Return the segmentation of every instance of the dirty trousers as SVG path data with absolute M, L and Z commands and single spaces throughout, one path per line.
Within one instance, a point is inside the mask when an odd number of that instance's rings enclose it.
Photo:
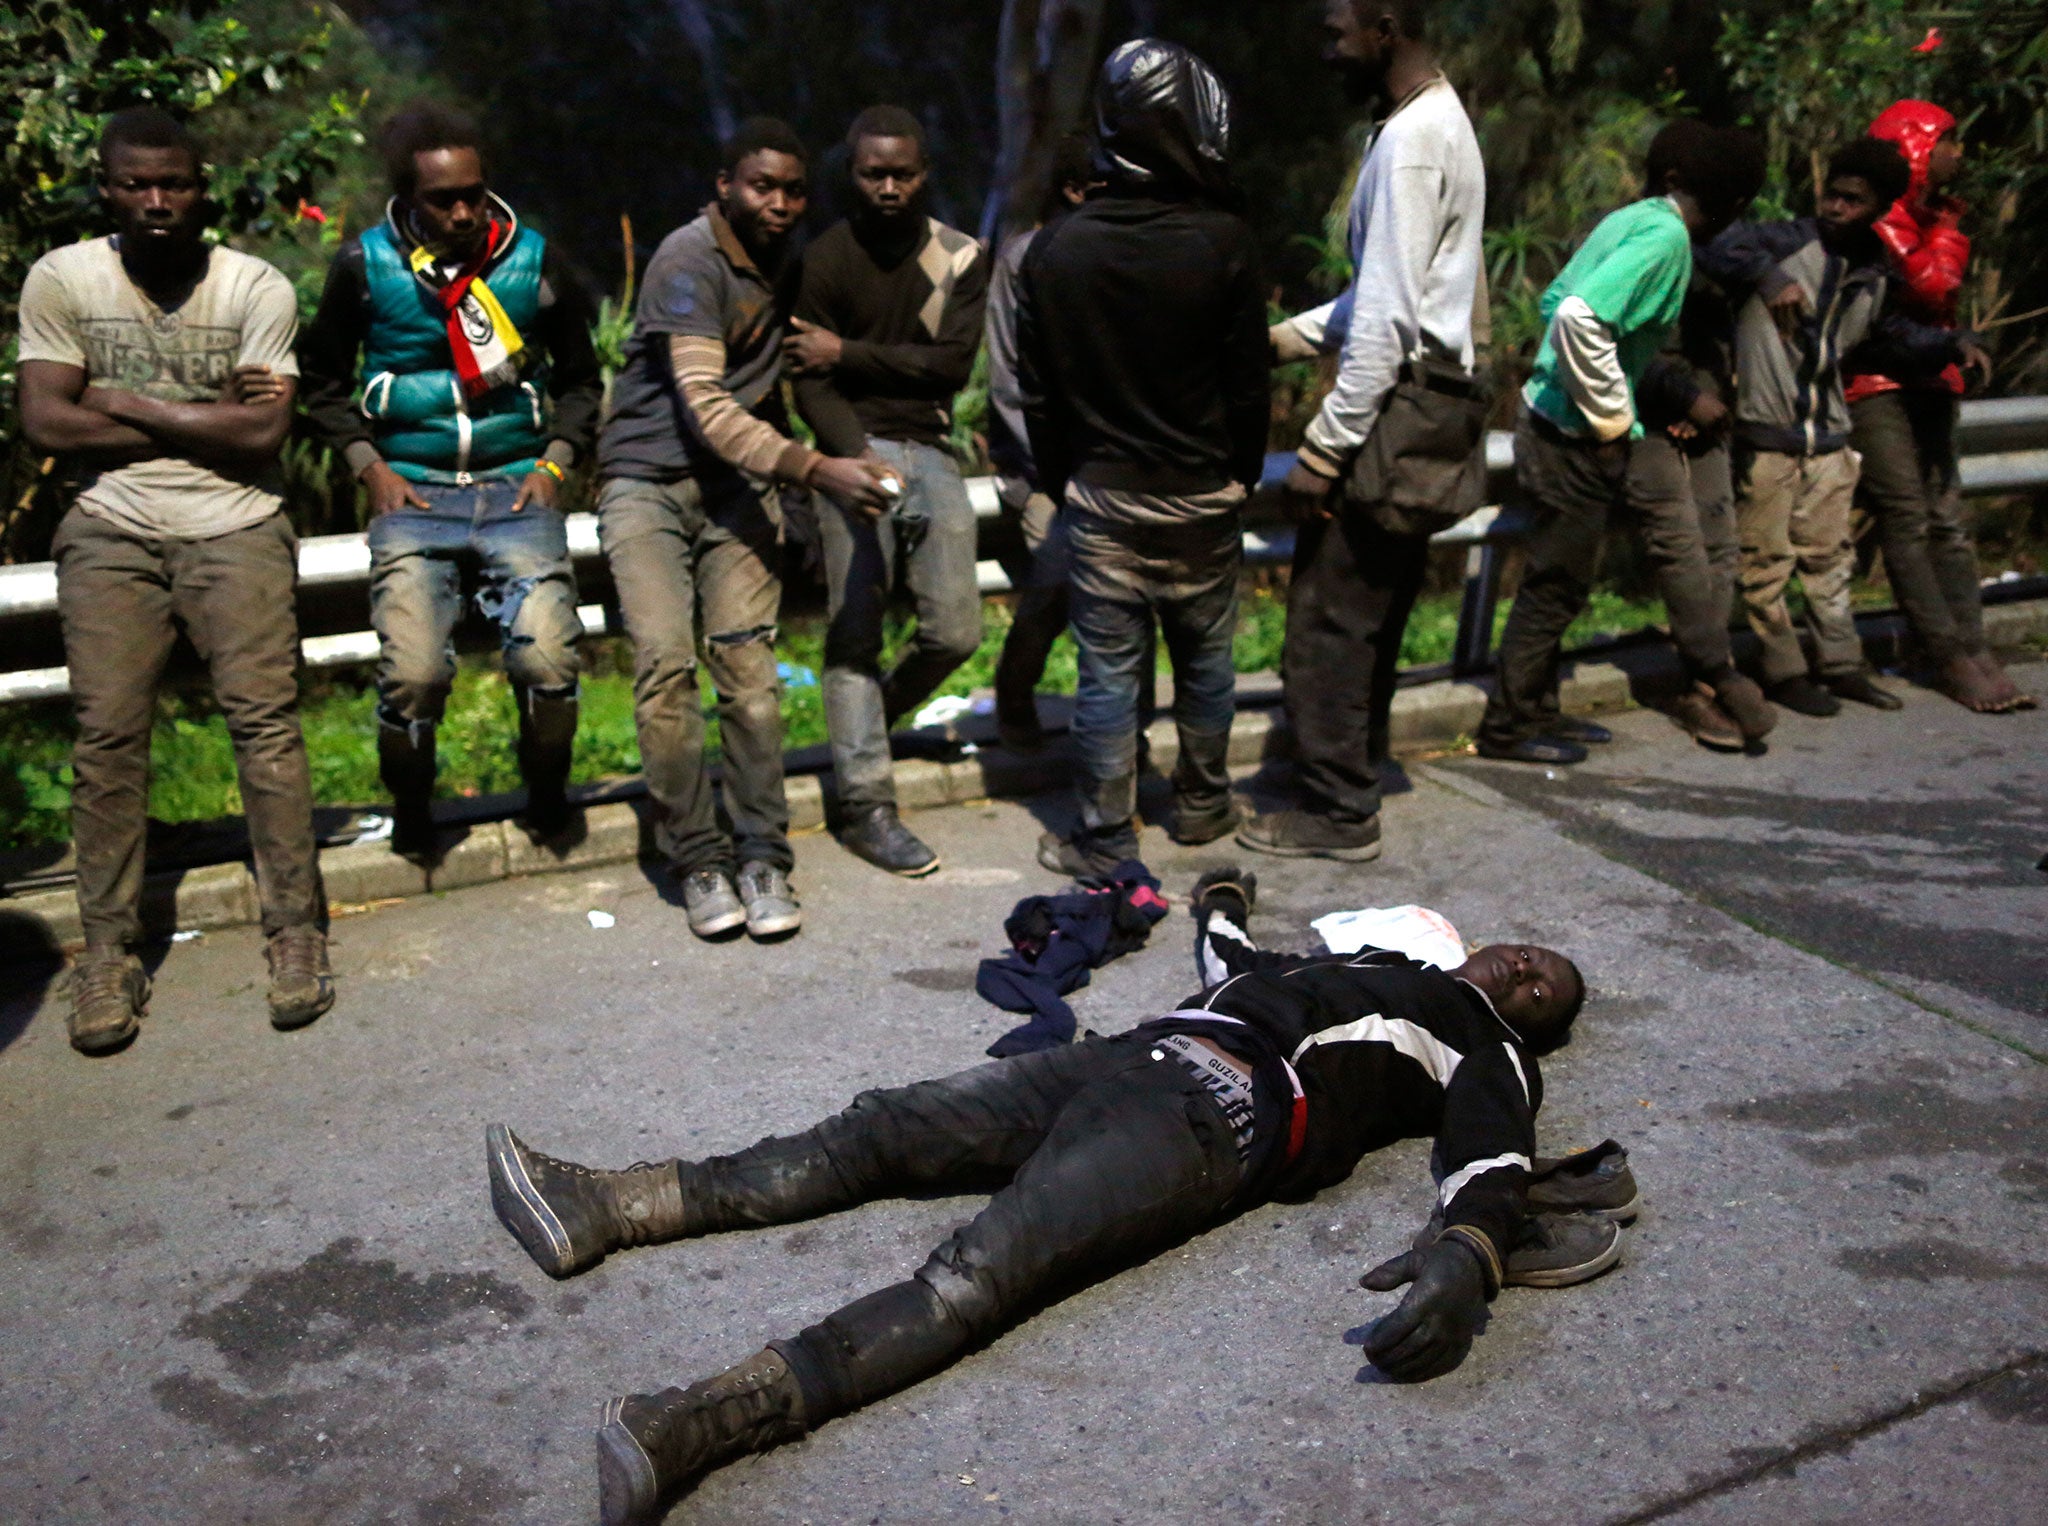
M 938 1080 L 862 1094 L 845 1111 L 801 1135 L 767 1139 L 736 1155 L 678 1164 L 688 1234 L 792 1222 L 899 1193 L 997 1189 L 986 1208 L 939 1246 L 914 1277 L 856 1300 L 794 1338 L 770 1343 L 798 1374 L 810 1426 L 894 1392 L 939 1370 L 1053 1292 L 1144 1259 L 1214 1224 L 1229 1211 L 1243 1176 L 1231 1126 L 1191 1071 L 1140 1034 L 1126 1034 L 999 1061 Z
M 265 933 L 318 922 L 324 910 L 315 849 L 308 761 L 297 709 L 296 536 L 281 513 L 245 529 L 202 541 L 144 540 L 74 507 L 59 527 L 53 550 L 58 569 L 58 604 L 78 721 L 72 802 L 78 897 L 85 940 L 90 946 L 123 946 L 140 936 L 152 721 L 157 688 L 181 626 L 204 661 L 233 745 Z

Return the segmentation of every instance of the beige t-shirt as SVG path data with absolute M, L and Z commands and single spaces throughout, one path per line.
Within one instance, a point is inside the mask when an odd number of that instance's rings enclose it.
M 20 361 L 38 360 L 83 367 L 90 382 L 173 402 L 213 401 L 236 366 L 261 364 L 282 375 L 299 375 L 293 351 L 297 318 L 295 294 L 283 274 L 262 260 L 222 247 L 210 248 L 206 273 L 186 298 L 169 312 L 161 309 L 128 277 L 111 237 L 54 249 L 32 266 L 20 301 Z M 282 501 L 282 477 L 276 461 L 219 466 L 169 454 L 84 474 L 78 506 L 140 536 L 186 540 L 208 539 L 256 524 L 278 511 Z

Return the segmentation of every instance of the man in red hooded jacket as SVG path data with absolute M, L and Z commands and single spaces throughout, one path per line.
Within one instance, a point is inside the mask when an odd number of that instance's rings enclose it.
M 1846 362 L 1853 445 L 1863 456 L 1859 498 L 1874 517 L 1894 593 L 1934 666 L 1940 689 L 1971 710 L 1992 714 L 2033 707 L 2035 701 L 2014 685 L 1984 641 L 1975 543 L 1960 495 L 1953 431 L 1964 375 L 1955 364 L 1932 372 L 1869 344 Z M 1895 274 L 1891 300 L 1919 322 L 1956 327 L 1957 296 L 1969 259 L 1970 241 L 1959 225 L 1967 206 L 1944 190 L 1960 168 L 1963 155 L 1952 114 L 1931 102 L 1899 100 L 1874 120 L 1869 135 L 1897 143 L 1913 172 L 1910 188 L 1873 226 L 1891 254 Z M 1973 356 L 1988 381 L 1990 365 Z

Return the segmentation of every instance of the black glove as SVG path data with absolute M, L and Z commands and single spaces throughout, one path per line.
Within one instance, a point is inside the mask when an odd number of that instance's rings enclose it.
M 1400 1254 L 1359 1278 L 1362 1288 L 1389 1293 L 1405 1284 L 1413 1284 L 1398 1306 L 1368 1328 L 1363 1346 L 1370 1360 L 1390 1377 L 1403 1382 L 1423 1382 L 1455 1369 L 1467 1355 L 1486 1312 L 1486 1278 L 1477 1251 L 1455 1238 L 1444 1238 L 1426 1247 Z

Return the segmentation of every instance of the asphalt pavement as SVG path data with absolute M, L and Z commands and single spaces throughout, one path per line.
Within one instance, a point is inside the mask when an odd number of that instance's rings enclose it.
M 1619 717 L 1617 742 L 1577 772 L 1448 760 L 1410 766 L 1414 788 L 1388 802 L 1386 858 L 1368 867 L 1263 860 L 1255 932 L 1274 946 L 1312 947 L 1311 918 L 1333 909 L 1418 902 L 1445 912 L 1470 942 L 1534 938 L 1579 960 L 1592 993 L 1575 1043 L 1544 1062 L 1546 1153 L 1616 1137 L 1630 1147 L 1648 1202 L 1620 1269 L 1577 1290 L 1507 1292 L 1465 1366 L 1421 1388 L 1380 1383 L 1351 1341 L 1392 1299 L 1359 1291 L 1358 1273 L 1401 1247 L 1429 1209 L 1426 1143 L 1388 1150 L 1309 1205 L 1270 1205 L 1049 1307 L 940 1377 L 709 1480 L 673 1512 L 674 1522 L 1316 1522 L 2039 1521 L 2048 1384 L 2048 873 L 2048 714 L 1978 719 L 1917 691 L 1903 714 L 1786 721 L 1765 758 L 1708 756 L 1651 713 Z M 484 1124 L 503 1118 L 539 1148 L 600 1165 L 713 1152 L 808 1124 L 864 1089 L 969 1066 L 1013 1021 L 971 991 L 1014 900 L 1057 884 L 1031 861 L 1047 800 L 915 814 L 948 867 L 922 884 L 887 879 L 815 835 L 797 844 L 809 926 L 788 945 L 698 944 L 654 882 L 634 867 L 502 882 L 383 907 L 336 922 L 337 1010 L 297 1035 L 267 1028 L 255 931 L 218 932 L 162 949 L 150 1019 L 129 1051 L 88 1062 L 65 1045 L 60 985 L 12 970 L 0 1017 L 0 1520 L 25 1522 L 570 1523 L 594 1518 L 593 1426 L 604 1398 L 701 1377 L 915 1267 L 977 1199 L 889 1201 L 811 1223 L 639 1250 L 559 1285 L 530 1264 L 491 1216 L 481 1160 Z M 1109 1032 L 1175 1004 L 1195 982 L 1184 914 L 1075 998 L 1083 1024 Z M 1148 830 L 1149 859 L 1174 894 L 1234 849 L 1178 850 Z

